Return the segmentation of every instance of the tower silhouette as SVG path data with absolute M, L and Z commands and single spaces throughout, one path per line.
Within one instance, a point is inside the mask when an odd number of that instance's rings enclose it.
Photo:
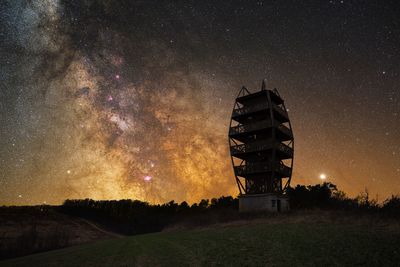
M 251 93 L 243 86 L 235 101 L 229 129 L 229 140 L 230 150 L 236 181 L 240 192 L 239 205 L 241 211 L 263 210 L 278 211 L 288 209 L 287 200 L 284 195 L 287 188 L 289 187 L 293 168 L 294 142 L 292 129 L 287 110 L 281 97 L 276 89 L 268 90 L 264 79 L 260 92 Z

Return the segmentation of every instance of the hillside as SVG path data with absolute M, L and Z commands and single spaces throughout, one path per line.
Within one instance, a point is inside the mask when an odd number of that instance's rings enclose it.
M 271 219 L 264 219 L 254 220 L 250 223 L 245 221 L 228 224 L 223 224 L 201 229 L 181 229 L 177 228 L 162 232 L 100 241 L 90 244 L 81 245 L 0 262 L 0 266 L 159 266 L 283 266 L 396 266 L 400 260 L 400 231 L 398 223 L 378 219 L 360 218 L 356 216 L 346 217 L 339 213 L 332 214 L 320 212 L 320 214 L 275 216 Z
M 56 211 L 54 207 L 48 206 L 29 206 L 25 207 L 0 207 L 0 259 L 15 257 L 48 250 L 76 245 L 116 236 L 116 234 L 107 231 L 98 227 L 92 222 L 82 218 L 70 216 Z

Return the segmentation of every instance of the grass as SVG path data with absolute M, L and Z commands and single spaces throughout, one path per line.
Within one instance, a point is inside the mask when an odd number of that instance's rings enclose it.
M 204 229 L 172 231 L 107 240 L 28 256 L 11 260 L 0 262 L 0 266 L 158 266 L 398 266 L 400 259 L 400 232 L 381 225 L 338 223 L 314 222 L 310 223 L 304 222 L 270 223 L 263 222 L 241 225 L 220 226 Z

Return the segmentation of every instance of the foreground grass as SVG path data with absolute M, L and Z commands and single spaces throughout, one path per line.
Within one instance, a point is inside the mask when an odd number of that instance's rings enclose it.
M 7 261 L 0 262 L 0 266 L 153 266 L 398 266 L 400 259 L 400 233 L 387 227 L 366 224 L 362 225 L 351 224 L 290 222 L 286 224 L 277 224 L 265 223 L 223 227 L 218 227 L 196 230 L 185 230 L 142 235 L 109 240 L 28 256 Z

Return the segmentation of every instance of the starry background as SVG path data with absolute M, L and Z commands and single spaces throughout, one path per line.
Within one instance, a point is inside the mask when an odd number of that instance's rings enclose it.
M 0 2 L 0 127 L 0 204 L 17 204 L 60 203 L 67 198 L 117 199 L 132 198 L 155 202 L 187 200 L 191 202 L 222 195 L 237 195 L 237 190 L 229 157 L 227 134 L 234 99 L 243 84 L 253 92 L 260 89 L 262 79 L 266 77 L 269 90 L 276 87 L 284 99 L 291 119 L 296 142 L 293 184 L 316 184 L 321 173 L 352 197 L 367 188 L 372 196 L 378 195 L 380 201 L 400 191 L 400 31 L 399 6 L 393 1 L 245 1 L 74 1 L 49 0 L 37 1 L 5 0 Z

